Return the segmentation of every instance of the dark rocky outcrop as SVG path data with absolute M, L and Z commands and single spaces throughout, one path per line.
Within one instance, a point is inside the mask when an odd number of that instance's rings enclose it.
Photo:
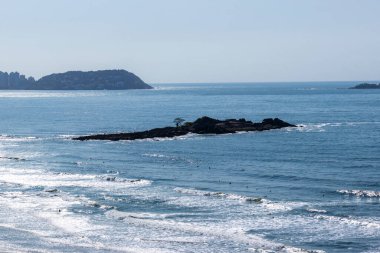
M 0 89 L 25 90 L 112 90 L 135 89 L 151 89 L 152 87 L 147 84 L 137 76 L 125 70 L 102 70 L 98 71 L 90 71 L 86 72 L 78 71 L 70 71 L 65 73 L 53 74 L 43 77 L 36 81 L 31 77 L 27 78 L 23 75 L 16 72 L 8 73 L 0 72 Z
M 204 134 L 220 134 L 235 133 L 241 131 L 261 131 L 274 129 L 278 129 L 286 127 L 295 127 L 295 125 L 290 124 L 277 118 L 273 119 L 271 118 L 265 119 L 260 123 L 253 123 L 252 121 L 248 121 L 244 119 L 235 119 L 219 120 L 208 117 L 199 118 L 193 122 L 187 122 L 181 126 L 177 127 L 171 127 L 157 128 L 145 131 L 128 133 L 103 134 L 84 136 L 74 138 L 74 140 L 109 140 L 113 141 L 124 140 L 132 140 L 154 138 L 160 138 L 181 136 L 189 133 Z
M 351 89 L 380 89 L 380 83 L 378 84 L 364 83 L 360 83 L 362 84 L 359 84 L 355 86 L 350 88 Z

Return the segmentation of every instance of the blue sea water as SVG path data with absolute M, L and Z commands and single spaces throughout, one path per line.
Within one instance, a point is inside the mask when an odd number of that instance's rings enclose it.
M 321 83 L 186 84 L 160 84 L 153 90 L 103 91 L 0 91 L 0 252 L 380 252 L 380 90 L 354 90 L 344 89 L 355 84 L 349 82 Z M 257 121 L 270 117 L 278 117 L 299 127 L 271 131 L 218 135 L 189 135 L 177 138 L 114 142 L 104 141 L 72 141 L 72 137 L 84 134 L 144 130 L 173 124 L 173 119 L 180 116 L 190 121 L 204 115 L 219 118 L 244 118 Z

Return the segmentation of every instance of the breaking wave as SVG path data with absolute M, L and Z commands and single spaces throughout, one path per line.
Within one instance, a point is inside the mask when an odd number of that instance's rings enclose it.
M 284 212 L 289 211 L 297 207 L 304 206 L 304 203 L 288 202 L 277 202 L 269 200 L 264 198 L 258 197 L 246 196 L 235 194 L 220 192 L 216 192 L 199 190 L 195 189 L 187 188 L 182 188 L 178 187 L 173 190 L 179 193 L 191 195 L 208 197 L 219 198 L 230 200 L 237 201 L 249 204 L 257 204 L 273 212 Z
M 356 196 L 359 197 L 376 198 L 380 198 L 380 191 L 362 190 L 339 190 L 336 192 L 346 195 Z
M 321 253 L 325 251 L 312 251 L 294 247 L 271 241 L 256 235 L 250 234 L 240 228 L 236 228 L 226 227 L 222 224 L 213 224 L 211 223 L 202 225 L 198 223 L 188 222 L 178 222 L 166 219 L 167 215 L 148 213 L 136 213 L 124 212 L 116 210 L 111 210 L 106 212 L 106 215 L 110 218 L 126 222 L 131 225 L 146 226 L 152 228 L 176 231 L 184 233 L 210 237 L 213 238 L 218 238 L 221 240 L 227 240 L 246 244 L 251 251 L 256 252 L 291 252 L 306 253 L 308 252 Z M 197 241 L 185 241 L 189 243 L 201 243 Z M 168 242 L 173 242 L 172 239 L 167 238 Z M 183 243 L 182 240 L 177 242 Z M 194 240 L 197 239 L 194 235 Z

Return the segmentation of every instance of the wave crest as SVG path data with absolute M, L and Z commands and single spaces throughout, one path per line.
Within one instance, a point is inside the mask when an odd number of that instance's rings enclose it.
M 380 198 L 380 191 L 364 190 L 338 190 L 337 192 L 342 194 L 354 196 L 360 197 L 375 198 Z

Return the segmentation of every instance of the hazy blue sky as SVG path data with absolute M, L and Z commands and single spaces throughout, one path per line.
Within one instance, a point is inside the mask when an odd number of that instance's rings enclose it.
M 132 71 L 148 82 L 211 82 L 256 81 L 380 80 L 380 0 L 171 0 L 0 0 L 0 71 L 17 71 L 37 77 L 54 72 L 61 72 L 69 70 L 89 70 L 122 68 Z

